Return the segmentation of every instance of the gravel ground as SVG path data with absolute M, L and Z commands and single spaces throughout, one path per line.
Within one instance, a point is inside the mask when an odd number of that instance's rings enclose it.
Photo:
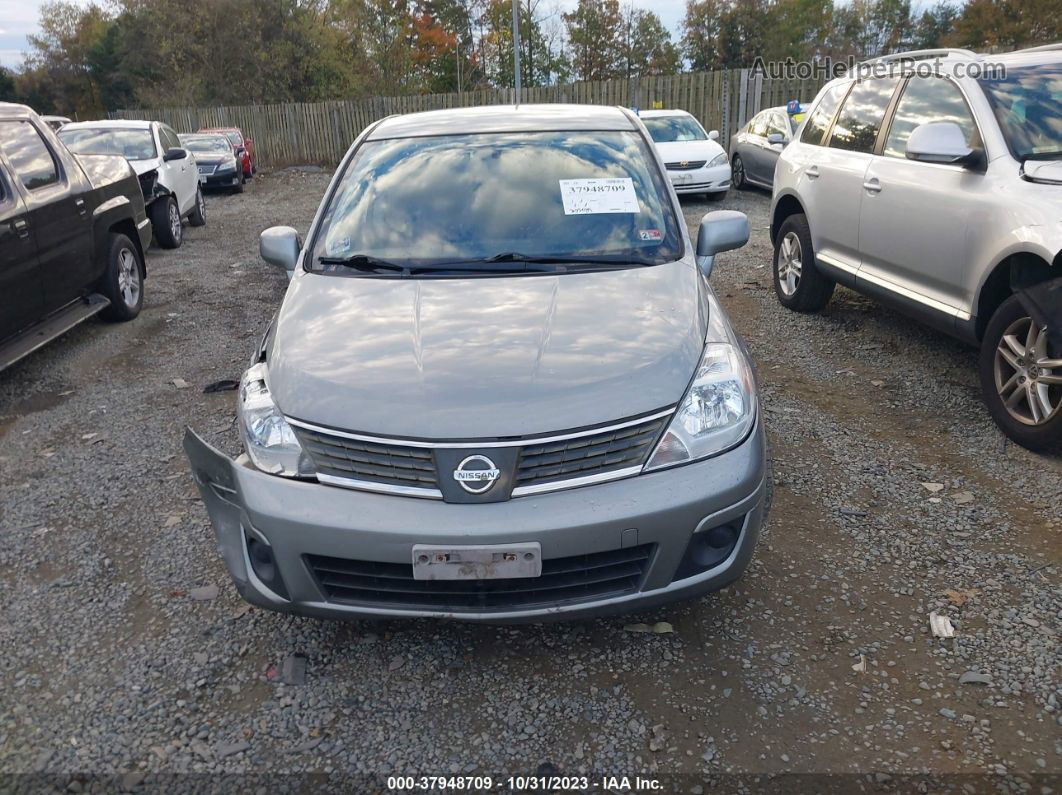
M 663 776 L 668 787 L 696 793 L 727 774 L 757 774 L 741 787 L 814 781 L 816 789 L 914 787 L 912 776 L 955 774 L 967 791 L 1062 787 L 1061 591 L 1062 462 L 1005 443 L 978 399 L 974 351 L 843 289 L 820 316 L 783 311 L 771 292 L 766 194 L 736 192 L 720 203 L 683 202 L 692 231 L 703 212 L 729 206 L 749 213 L 754 238 L 746 249 L 721 256 L 712 282 L 756 360 L 774 461 L 775 500 L 757 558 L 742 582 L 709 598 L 632 617 L 545 626 L 491 627 L 429 622 L 337 623 L 277 615 L 244 606 L 226 576 L 179 444 L 186 423 L 234 453 L 233 393 L 202 394 L 208 382 L 238 377 L 283 293 L 286 279 L 257 259 L 256 233 L 268 225 L 290 222 L 305 232 L 329 175 L 281 172 L 258 176 L 243 195 L 211 198 L 206 228 L 188 229 L 182 249 L 151 252 L 144 313 L 130 325 L 87 323 L 0 376 L 0 687 L 0 776 L 25 788 L 96 789 L 206 786 L 207 779 L 164 779 L 167 773 L 317 773 L 330 776 L 549 772 Z M 954 640 L 932 639 L 926 618 L 932 610 L 950 617 L 957 630 Z M 668 621 L 675 632 L 651 635 L 624 630 L 633 621 Z M 794 779 L 785 773 L 834 774 L 828 779 Z

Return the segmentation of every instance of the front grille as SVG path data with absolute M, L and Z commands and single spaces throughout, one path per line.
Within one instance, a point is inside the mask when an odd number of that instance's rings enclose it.
M 705 166 L 707 161 L 703 160 L 697 161 L 684 161 L 670 162 L 665 164 L 667 170 L 680 171 L 700 169 Z
M 295 431 L 304 449 L 313 461 L 319 473 L 344 478 L 349 478 L 382 484 L 435 489 L 437 485 L 433 457 L 430 449 L 390 443 L 355 440 L 297 426 Z
M 525 609 L 616 597 L 635 592 L 640 585 L 652 553 L 653 544 L 561 558 L 542 560 L 542 576 L 535 578 L 453 581 L 414 580 L 412 564 L 383 563 L 310 555 L 304 558 L 326 599 L 337 604 L 460 612 Z
M 518 462 L 514 485 L 517 488 L 582 477 L 642 465 L 668 418 L 660 417 L 639 424 L 617 429 L 609 429 L 597 434 L 538 444 L 529 444 L 522 449 Z

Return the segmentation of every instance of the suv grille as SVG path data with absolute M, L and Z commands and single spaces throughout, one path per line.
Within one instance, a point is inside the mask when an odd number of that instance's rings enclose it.
M 652 553 L 653 544 L 542 561 L 541 577 L 488 580 L 448 581 L 414 580 L 412 564 L 383 563 L 310 555 L 303 556 L 326 599 L 331 602 L 352 605 L 463 612 L 491 610 L 524 609 L 615 597 L 635 592 L 640 585 Z
M 515 483 L 516 488 L 581 477 L 639 465 L 643 463 L 668 418 L 661 417 L 640 424 L 581 437 L 543 444 L 530 444 L 523 448 L 518 462 Z
M 664 164 L 667 170 L 681 171 L 688 170 L 693 170 L 701 168 L 705 166 L 707 161 L 703 160 L 697 161 L 687 161 L 671 162 Z
M 435 488 L 437 484 L 433 457 L 430 449 L 382 442 L 378 443 L 341 437 L 302 427 L 295 427 L 295 431 L 303 447 L 320 473 L 338 477 L 369 481 L 375 483 L 422 488 Z

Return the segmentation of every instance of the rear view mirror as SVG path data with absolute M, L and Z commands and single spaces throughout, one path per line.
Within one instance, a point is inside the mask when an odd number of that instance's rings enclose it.
M 746 214 L 736 211 L 714 211 L 706 214 L 702 219 L 699 229 L 696 250 L 697 263 L 706 276 L 710 276 L 714 263 L 714 258 L 718 253 L 739 248 L 747 244 L 750 234 L 748 220 Z
M 713 130 L 708 133 L 708 138 L 714 141 L 718 141 L 720 136 L 718 130 Z
M 966 137 L 961 128 L 954 122 L 933 122 L 919 125 L 912 131 L 906 146 L 906 155 L 908 159 L 924 162 L 950 164 L 960 164 L 972 162 L 977 156 L 977 151 L 967 146 Z
M 772 133 L 767 136 L 767 142 L 772 145 L 781 144 L 785 144 L 785 136 L 780 133 Z
M 174 147 L 169 149 L 164 153 L 163 160 L 167 162 L 184 159 L 187 157 L 187 151 L 183 148 Z
M 276 226 L 264 230 L 260 236 L 260 255 L 266 262 L 284 269 L 290 278 L 296 266 L 301 249 L 302 242 L 296 230 L 289 226 Z

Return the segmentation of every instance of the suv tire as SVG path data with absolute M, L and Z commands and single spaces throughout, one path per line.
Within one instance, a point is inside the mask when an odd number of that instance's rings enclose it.
M 791 310 L 802 312 L 815 312 L 825 308 L 835 288 L 835 282 L 821 274 L 816 267 L 809 226 L 805 214 L 793 214 L 784 221 L 777 235 L 773 260 L 774 288 L 780 303 Z
M 139 314 L 143 304 L 143 265 L 137 248 L 125 234 L 111 234 L 108 239 L 105 255 L 105 269 L 98 286 L 100 292 L 111 301 L 110 305 L 99 313 L 101 317 L 109 321 L 122 322 L 132 320 Z
M 151 206 L 149 212 L 155 238 L 162 248 L 172 249 L 181 246 L 183 235 L 180 213 L 176 201 L 173 196 L 167 196 L 156 200 Z
M 1021 446 L 1034 451 L 1050 451 L 1062 449 L 1062 341 L 1049 340 L 1045 331 L 1033 327 L 1033 323 L 1017 296 L 1011 296 L 997 310 L 990 319 L 982 341 L 979 364 L 980 378 L 983 398 L 995 422 L 1007 436 Z M 1053 367 L 1043 362 L 1060 362 Z
M 200 227 L 206 225 L 206 210 L 205 199 L 201 187 L 197 187 L 195 202 L 193 210 L 189 216 L 189 222 L 192 227 Z

